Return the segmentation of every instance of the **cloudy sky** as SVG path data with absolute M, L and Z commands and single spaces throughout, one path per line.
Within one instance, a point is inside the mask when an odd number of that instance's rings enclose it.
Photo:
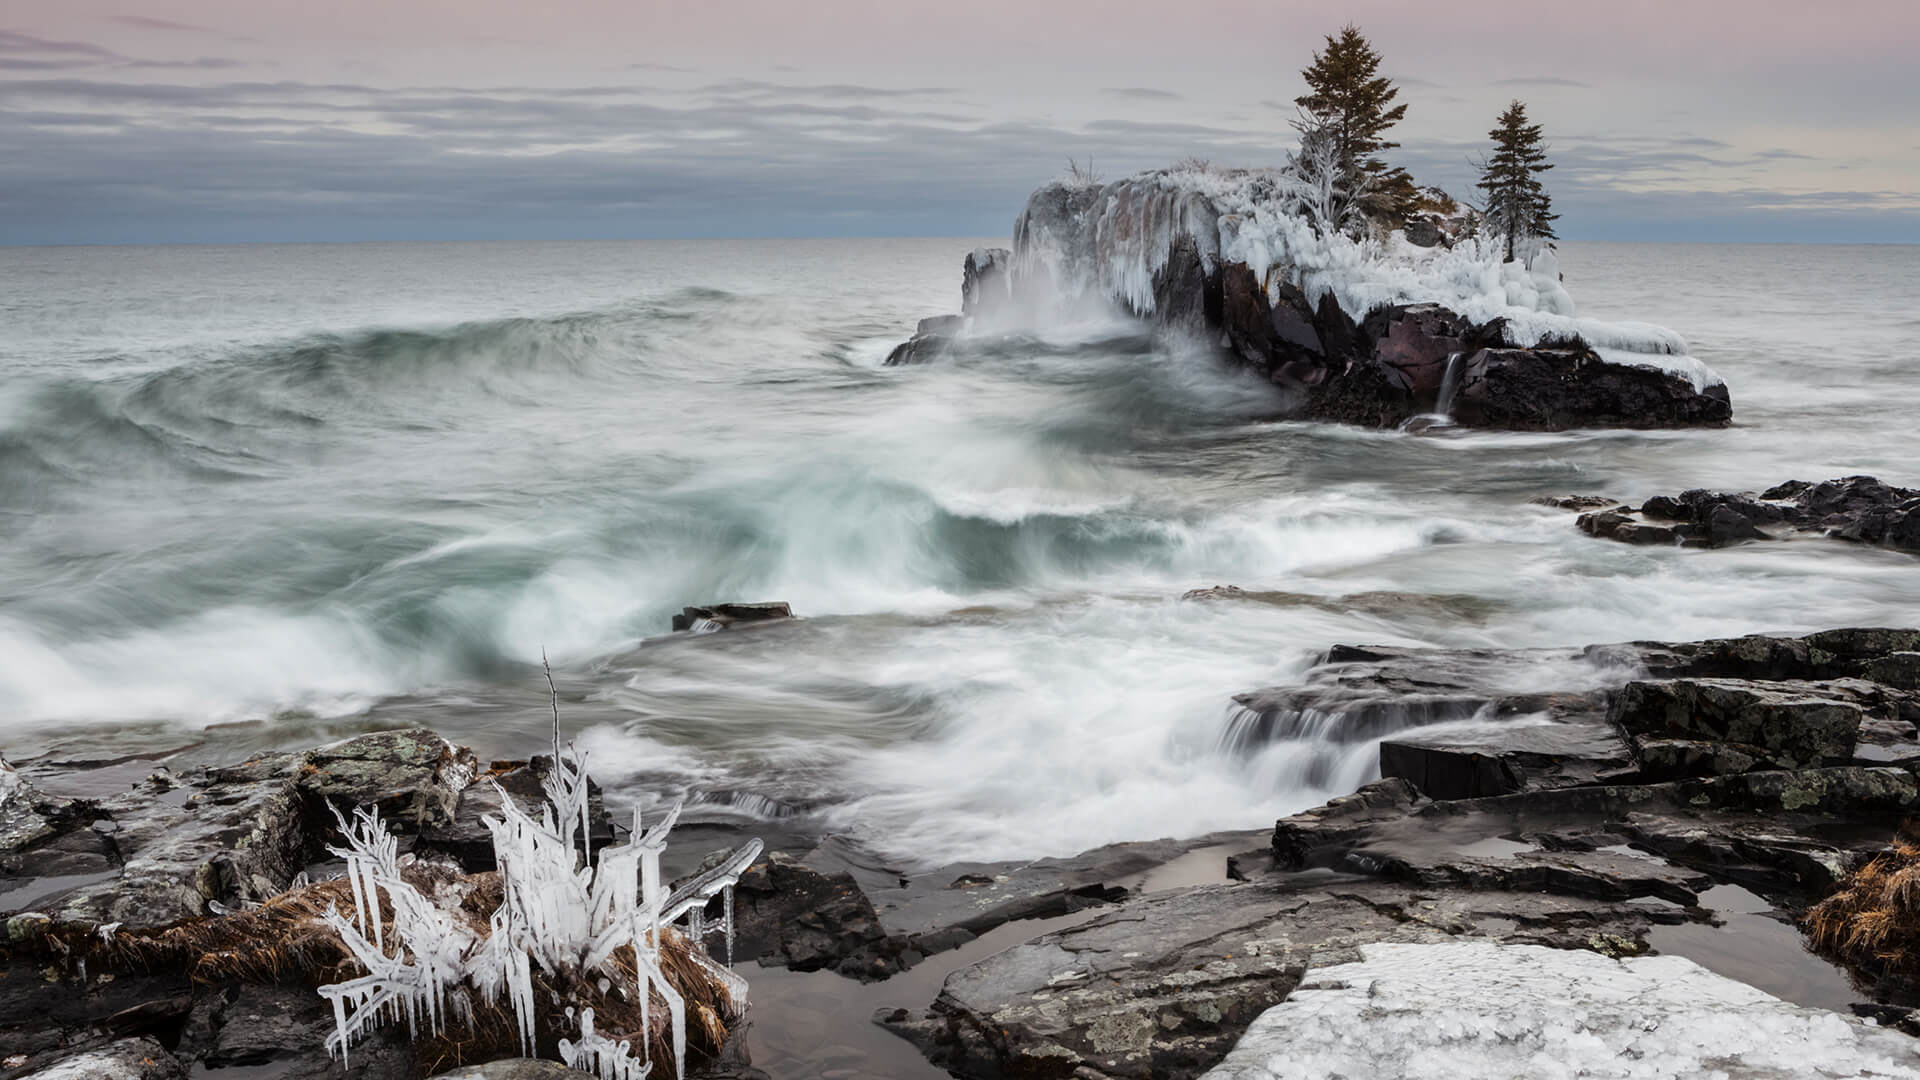
M 1351 19 L 1373 39 L 1410 108 L 1395 157 L 1421 180 L 1462 192 L 1494 116 L 1515 96 L 1546 126 L 1559 167 L 1549 178 L 1568 239 L 1920 241 L 1920 0 L 1611 0 L 1607 3 L 1327 0 L 938 0 L 253 0 L 9 0 L 0 10 L 0 243 L 837 235 L 1004 235 L 1027 192 L 1076 156 L 1110 176 L 1195 155 L 1225 164 L 1273 164 L 1283 158 L 1299 71 L 1323 36 Z

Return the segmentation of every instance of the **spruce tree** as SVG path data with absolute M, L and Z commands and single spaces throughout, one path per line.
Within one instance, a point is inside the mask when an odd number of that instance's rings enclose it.
M 1342 174 L 1354 188 L 1367 188 L 1371 193 L 1364 208 L 1395 223 L 1404 216 L 1415 189 L 1405 169 L 1390 168 L 1376 155 L 1400 145 L 1384 138 L 1384 133 L 1406 115 L 1407 105 L 1394 103 L 1399 89 L 1377 72 L 1382 58 L 1354 25 L 1348 25 L 1337 35 L 1328 35 L 1325 49 L 1314 52 L 1312 65 L 1301 72 L 1311 92 L 1295 100 L 1315 126 L 1322 126 L 1330 133 Z
M 1515 99 L 1489 134 L 1495 148 L 1493 155 L 1480 163 L 1481 178 L 1476 184 L 1485 194 L 1487 225 L 1506 238 L 1506 260 L 1514 261 L 1517 242 L 1526 238 L 1557 239 L 1551 223 L 1557 219 L 1539 175 L 1554 167 L 1547 160 L 1541 125 L 1529 124 L 1524 104 Z

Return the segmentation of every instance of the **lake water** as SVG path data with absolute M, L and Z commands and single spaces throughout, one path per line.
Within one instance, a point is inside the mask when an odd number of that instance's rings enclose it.
M 879 362 L 922 316 L 956 309 L 964 240 L 819 241 L 0 249 L 0 748 L 10 757 L 188 745 L 208 759 L 415 721 L 500 756 L 536 751 L 548 736 L 542 650 L 554 663 L 564 719 L 620 801 L 692 794 L 705 813 L 847 832 L 903 863 L 1070 853 L 1106 842 L 1259 827 L 1367 778 L 1371 750 L 1295 743 L 1236 753 L 1222 744 L 1236 692 L 1291 681 L 1336 641 L 1513 647 L 1920 622 L 1920 558 L 1817 540 L 1708 551 L 1636 548 L 1587 539 L 1533 495 L 1598 492 L 1630 500 L 1698 485 L 1751 488 L 1858 473 L 1914 485 L 1920 372 L 1920 247 L 1563 245 L 1561 263 L 1582 314 L 1668 324 L 1731 384 L 1737 424 L 1727 431 L 1408 434 L 1274 420 L 1271 390 L 1208 361 L 1162 353 L 1120 324 L 1008 342 L 954 362 L 887 370 Z M 742 632 L 664 637 L 680 606 L 725 600 L 788 600 L 805 621 Z M 1300 594 L 1286 603 L 1182 602 L 1184 590 L 1220 584 Z

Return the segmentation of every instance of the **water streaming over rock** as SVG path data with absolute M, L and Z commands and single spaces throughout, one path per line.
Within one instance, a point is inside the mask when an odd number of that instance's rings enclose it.
M 1441 385 L 1436 400 L 1435 413 L 1444 417 L 1451 417 L 1453 402 L 1460 388 L 1467 354 L 1457 351 L 1449 354 Z

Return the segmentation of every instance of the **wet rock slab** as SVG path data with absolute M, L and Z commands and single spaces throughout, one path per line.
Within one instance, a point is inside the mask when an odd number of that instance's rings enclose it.
M 1111 845 L 1070 857 L 994 863 L 964 862 L 911 871 L 895 868 L 845 838 L 827 837 L 805 852 L 773 852 L 742 876 L 735 895 L 736 958 L 799 971 L 829 970 L 864 981 L 887 978 L 1009 923 L 1051 918 L 1110 905 L 1126 899 L 1142 876 L 1197 848 L 1255 846 L 1263 834 L 1241 831 L 1192 838 Z M 722 912 L 715 905 L 708 914 L 717 920 Z
M 447 821 L 474 774 L 472 754 L 423 729 L 368 734 L 303 753 L 264 754 L 234 766 L 201 769 L 180 777 L 161 769 L 124 791 L 101 797 L 66 797 L 40 788 L 58 779 L 31 781 L 9 769 L 0 783 L 0 913 L 18 913 L 31 907 L 61 924 L 159 926 L 278 895 L 324 846 L 336 826 L 328 807 L 379 805 L 403 832 Z
M 1476 893 L 1452 888 L 1412 890 L 1390 883 L 1311 875 L 1276 875 L 1242 885 L 1204 886 L 1135 899 L 1089 922 L 1015 946 L 949 976 L 936 1001 L 923 1013 L 896 1009 L 875 1019 L 920 1046 L 934 1064 L 962 1077 L 1191 1077 L 1217 1063 L 1259 1013 L 1284 999 L 1311 969 L 1358 958 L 1358 947 L 1373 942 L 1438 942 L 1468 938 L 1635 950 L 1654 921 L 1681 917 L 1661 909 L 1545 895 Z
M 1627 744 L 1614 728 L 1588 713 L 1582 721 L 1563 718 L 1560 722 L 1513 726 L 1474 737 L 1459 734 L 1414 732 L 1381 742 L 1379 753 L 1381 776 L 1404 778 L 1437 799 L 1464 799 L 1486 797 L 1528 790 L 1595 783 L 1631 768 L 1632 760 Z

